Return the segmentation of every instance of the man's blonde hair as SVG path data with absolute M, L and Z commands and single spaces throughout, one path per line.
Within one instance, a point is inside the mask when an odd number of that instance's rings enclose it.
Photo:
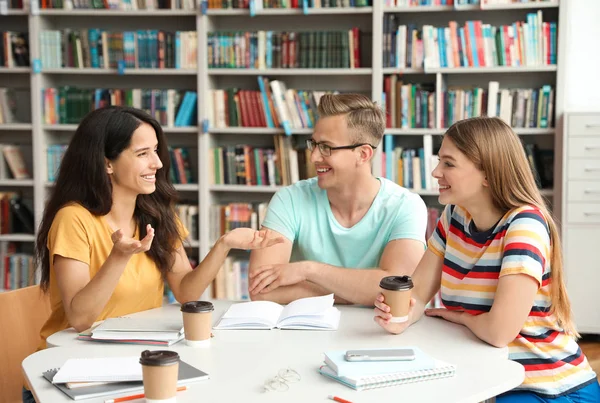
M 349 128 L 352 139 L 355 143 L 368 143 L 374 146 L 378 146 L 383 136 L 385 129 L 385 115 L 381 108 L 367 96 L 360 94 L 350 93 L 348 94 L 327 94 L 322 96 L 319 103 L 318 110 L 320 118 L 341 115 L 345 115 L 348 128 Z

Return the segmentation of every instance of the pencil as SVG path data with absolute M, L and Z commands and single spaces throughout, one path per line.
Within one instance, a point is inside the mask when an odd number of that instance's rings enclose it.
M 128 401 L 143 398 L 146 396 L 142 393 L 140 394 L 133 395 L 121 397 L 118 398 L 105 400 L 104 403 L 116 403 Z M 177 392 L 187 390 L 187 386 L 181 386 L 177 388 Z
M 336 401 L 340 403 L 353 403 L 349 401 L 339 397 L 331 395 L 329 395 L 328 398 L 332 400 Z

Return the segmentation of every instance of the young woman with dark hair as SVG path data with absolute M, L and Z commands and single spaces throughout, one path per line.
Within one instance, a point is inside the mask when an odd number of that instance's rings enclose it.
M 36 247 L 37 266 L 41 268 L 41 288 L 51 294 L 52 314 L 40 333 L 44 339 L 40 348 L 46 348 L 45 339 L 50 335 L 70 326 L 79 331 L 87 329 L 96 321 L 158 307 L 162 305 L 164 280 L 168 284 L 178 302 L 183 302 L 199 299 L 221 267 L 230 249 L 252 249 L 266 247 L 283 241 L 267 231 L 256 231 L 246 228 L 238 228 L 221 237 L 194 271 L 190 266 L 183 244 L 188 232 L 178 219 L 174 210 L 177 193 L 169 180 L 170 161 L 165 137 L 158 122 L 142 111 L 124 107 L 110 107 L 92 111 L 80 123 L 63 158 L 55 186 L 47 204 L 38 233 Z

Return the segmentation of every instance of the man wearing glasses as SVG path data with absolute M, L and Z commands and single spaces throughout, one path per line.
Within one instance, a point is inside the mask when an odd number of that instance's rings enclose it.
M 383 276 L 411 274 L 424 253 L 427 218 L 426 207 L 421 198 L 387 179 L 373 177 L 371 170 L 372 159 L 385 131 L 385 116 L 383 111 L 367 97 L 357 94 L 323 95 L 319 104 L 319 118 L 312 137 L 306 144 L 311 153 L 311 161 L 316 167 L 318 177 L 300 181 L 277 192 L 270 202 L 263 226 L 282 235 L 286 242 L 261 250 L 252 251 L 250 259 L 249 282 L 250 297 L 254 300 L 269 300 L 285 304 L 300 298 L 334 293 L 337 302 L 372 305 L 379 291 L 379 282 Z

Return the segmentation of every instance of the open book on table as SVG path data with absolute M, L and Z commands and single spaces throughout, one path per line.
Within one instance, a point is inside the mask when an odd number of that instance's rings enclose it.
M 234 304 L 224 314 L 214 328 L 218 330 L 227 329 L 271 329 L 275 328 L 288 329 L 337 330 L 340 318 L 340 311 L 333 306 L 335 296 L 331 294 L 325 296 L 305 298 L 294 301 L 285 306 L 269 301 L 256 301 Z

